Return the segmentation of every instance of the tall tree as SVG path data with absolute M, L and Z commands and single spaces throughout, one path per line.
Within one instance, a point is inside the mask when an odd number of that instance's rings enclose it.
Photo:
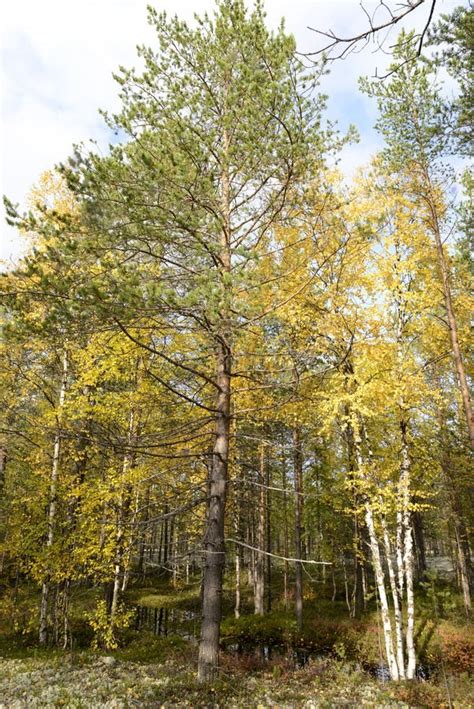
M 233 350 L 240 331 L 263 315 L 262 304 L 243 300 L 242 293 L 257 286 L 254 266 L 275 223 L 290 216 L 289 204 L 320 164 L 323 145 L 320 116 L 324 101 L 314 98 L 315 72 L 309 74 L 295 55 L 295 42 L 281 27 L 275 34 L 267 29 L 261 2 L 249 14 L 242 0 L 221 0 L 213 19 L 206 15 L 192 26 L 149 9 L 149 20 L 156 30 L 159 50 L 141 47 L 139 53 L 145 64 L 144 74 L 123 70 L 117 78 L 121 86 L 122 112 L 108 119 L 110 125 L 129 136 L 129 142 L 112 148 L 109 157 L 77 156 L 67 176 L 85 206 L 84 218 L 88 235 L 80 243 L 95 264 L 96 279 L 83 285 L 82 296 L 100 301 L 104 312 L 132 339 L 175 367 L 175 373 L 187 373 L 190 388 L 176 391 L 204 408 L 214 416 L 212 463 L 209 467 L 209 499 L 204 546 L 203 613 L 199 659 L 199 680 L 211 680 L 217 671 L 223 570 L 225 557 L 224 534 L 231 415 Z M 160 334 L 172 320 L 181 333 L 201 332 L 201 355 L 188 358 L 170 356 L 167 340 Z M 144 313 L 153 313 L 153 326 L 143 327 Z M 140 327 L 140 337 L 131 334 L 131 327 Z
M 406 191 L 421 203 L 420 217 L 433 237 L 437 253 L 440 278 L 444 296 L 447 324 L 449 332 L 452 352 L 471 447 L 474 447 L 474 418 L 468 381 L 461 346 L 461 339 L 453 299 L 449 257 L 446 253 L 445 240 L 450 226 L 445 201 L 446 182 L 450 179 L 449 170 L 442 160 L 449 150 L 452 135 L 446 126 L 444 104 L 439 88 L 434 84 L 433 70 L 424 63 L 409 61 L 412 56 L 413 35 L 402 32 L 394 52 L 394 62 L 404 62 L 388 83 L 361 81 L 363 90 L 378 100 L 379 116 L 376 126 L 384 138 L 386 145 L 383 155 L 388 168 L 397 174 Z

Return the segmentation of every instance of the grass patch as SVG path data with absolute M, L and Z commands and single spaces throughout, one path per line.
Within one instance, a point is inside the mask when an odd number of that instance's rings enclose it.
M 157 636 L 149 632 L 141 632 L 135 632 L 131 639 L 126 646 L 116 650 L 113 654 L 118 660 L 141 663 L 153 663 L 160 664 L 170 660 L 177 661 L 193 661 L 193 648 L 187 641 L 177 635 L 161 636 Z

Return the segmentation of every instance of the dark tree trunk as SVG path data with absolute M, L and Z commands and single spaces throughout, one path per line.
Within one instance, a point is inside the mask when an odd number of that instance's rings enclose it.
M 266 560 L 266 582 L 267 594 L 266 598 L 267 602 L 266 607 L 267 612 L 270 612 L 272 607 L 272 591 L 271 587 L 272 575 L 271 553 L 272 549 L 271 544 L 272 539 L 271 536 L 271 499 L 270 486 L 271 482 L 270 473 L 270 465 L 267 461 L 265 480 L 266 486 L 266 551 L 268 552 Z
M 231 385 L 231 352 L 223 340 L 219 345 L 217 365 L 217 384 L 219 388 L 217 400 L 217 413 L 214 445 L 210 475 L 210 498 L 208 508 L 205 541 L 202 606 L 202 619 L 198 666 L 198 680 L 202 683 L 215 679 L 218 669 L 218 659 L 220 628 L 223 572 L 225 560 L 224 539 L 224 526 L 229 444 Z
M 427 569 L 426 562 L 426 555 L 424 534 L 423 519 L 421 513 L 415 510 L 412 514 L 412 523 L 414 544 L 415 548 L 416 568 L 416 578 L 418 582 L 422 581 L 425 575 Z
M 360 529 L 360 521 L 356 515 L 354 523 L 354 552 L 355 559 L 353 601 L 353 614 L 356 619 L 360 619 L 362 617 L 364 610 L 364 559 Z

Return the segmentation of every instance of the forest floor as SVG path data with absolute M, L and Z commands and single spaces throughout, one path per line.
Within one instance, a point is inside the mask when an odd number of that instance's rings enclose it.
M 308 662 L 302 669 L 292 669 L 278 664 L 249 668 L 248 661 L 236 661 L 234 656 L 224 654 L 221 675 L 218 681 L 205 689 L 198 685 L 193 665 L 186 650 L 184 654 L 169 652 L 169 658 L 158 662 L 136 662 L 120 659 L 120 652 L 106 656 L 95 655 L 90 652 L 44 654 L 19 658 L 0 658 L 0 709 L 29 709 L 35 707 L 63 707 L 112 709 L 130 707 L 291 707 L 299 708 L 330 707 L 472 707 L 472 687 L 467 676 L 449 677 L 446 682 L 436 680 L 399 683 L 383 682 L 372 677 L 354 664 L 331 659 Z
M 131 589 L 127 594 L 127 605 L 137 610 L 133 626 L 124 631 L 116 650 L 91 650 L 93 635 L 85 617 L 96 601 L 95 590 L 78 589 L 72 600 L 71 625 L 74 640 L 72 650 L 40 649 L 37 645 L 37 591 L 31 590 L 16 594 L 15 605 L 7 604 L 8 596 L 4 594 L 0 626 L 0 709 L 28 709 L 35 707 L 107 708 L 132 707 L 246 707 L 304 708 L 321 707 L 474 707 L 472 676 L 474 641 L 471 624 L 465 624 L 446 587 L 438 592 L 438 603 L 444 617 L 434 622 L 429 599 L 418 596 L 417 644 L 420 654 L 420 675 L 416 681 L 395 683 L 387 681 L 380 649 L 380 631 L 375 609 L 369 610 L 362 621 L 350 620 L 343 600 L 334 602 L 320 595 L 308 598 L 303 631 L 297 631 L 292 614 L 278 606 L 266 616 L 254 616 L 249 597 L 245 599 L 242 616 L 238 621 L 233 616 L 231 588 L 226 589 L 224 595 L 225 619 L 222 626 L 222 648 L 219 680 L 203 689 L 196 680 L 197 640 L 199 633 L 199 589 L 197 585 L 179 590 L 165 583 L 150 587 Z

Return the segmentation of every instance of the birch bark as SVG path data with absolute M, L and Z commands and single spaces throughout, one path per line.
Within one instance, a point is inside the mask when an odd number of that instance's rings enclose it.
M 60 457 L 61 441 L 61 424 L 62 410 L 64 406 L 67 385 L 68 367 L 68 355 L 65 349 L 62 358 L 62 374 L 56 418 L 56 427 L 51 472 L 50 476 L 49 499 L 46 546 L 48 550 L 53 546 L 54 539 L 56 520 L 57 489 Z M 40 607 L 39 638 L 40 645 L 45 645 L 48 637 L 48 612 L 50 588 L 50 580 L 48 572 L 41 588 L 42 589 Z

